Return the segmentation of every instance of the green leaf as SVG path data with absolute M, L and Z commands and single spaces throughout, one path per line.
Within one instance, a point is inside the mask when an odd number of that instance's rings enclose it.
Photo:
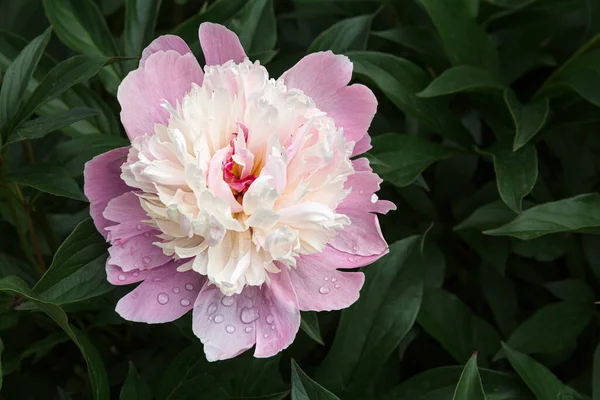
M 337 54 L 352 51 L 356 51 L 365 50 L 373 17 L 372 15 L 364 15 L 345 19 L 333 25 L 329 28 L 321 33 L 313 41 L 306 52 L 310 53 L 329 50 Z
M 136 57 L 141 56 L 142 51 L 152 40 L 154 36 L 154 32 L 159 11 L 161 6 L 162 0 L 127 0 L 126 5 L 125 25 L 124 36 L 124 45 L 125 55 L 132 57 Z
M 470 146 L 472 140 L 469 133 L 449 110 L 447 99 L 443 98 L 435 98 L 429 99 L 421 98 L 415 95 L 429 84 L 430 80 L 426 73 L 419 67 L 408 60 L 388 54 L 366 51 L 364 52 L 350 52 L 346 54 L 353 61 L 354 73 L 365 77 L 374 82 L 377 87 L 401 110 L 408 115 L 417 119 L 444 136 L 464 146 Z
M 95 156 L 114 149 L 127 146 L 131 143 L 127 140 L 117 136 L 97 135 L 86 135 L 62 142 L 52 149 L 51 160 L 63 166 L 68 171 L 71 176 L 80 176 L 83 172 L 84 164 Z
M 40 191 L 58 196 L 69 198 L 82 201 L 87 201 L 76 181 L 70 177 L 66 170 L 62 167 L 51 165 L 36 164 L 25 168 L 21 168 L 20 172 L 15 172 L 8 176 L 9 181 L 21 185 L 28 186 Z
M 45 116 L 24 122 L 19 125 L 9 139 L 6 144 L 12 143 L 28 139 L 39 139 L 54 131 L 58 130 L 77 122 L 97 115 L 98 111 L 93 109 L 81 107 L 77 107 L 52 116 Z
M 395 28 L 383 31 L 371 32 L 372 35 L 380 37 L 415 51 L 425 59 L 430 60 L 433 65 L 441 65 L 444 69 L 448 66 L 442 45 L 441 39 L 436 31 L 432 28 L 426 27 L 402 26 L 404 27 Z
M 16 123 L 18 123 L 26 118 L 40 106 L 51 100 L 78 83 L 84 82 L 95 76 L 105 63 L 107 59 L 103 57 L 97 57 L 75 56 L 64 61 L 56 65 L 39 84 L 17 114 Z
M 97 231 L 91 219 L 87 218 L 78 225 L 62 244 L 55 254 L 51 266 L 34 287 L 34 291 L 43 299 L 58 304 L 68 303 L 85 300 L 107 292 L 112 289 L 112 285 L 106 283 L 105 264 L 107 256 L 106 251 L 107 246 L 104 239 Z
M 593 389 L 592 400 L 600 400 L 600 343 L 594 352 L 593 369 L 592 373 L 593 373 L 592 381 Z
M 498 190 L 501 198 L 508 207 L 517 213 L 521 213 L 523 198 L 531 192 L 537 180 L 538 174 L 538 162 L 536 148 L 530 145 L 524 147 L 517 151 L 511 151 L 511 149 L 502 146 L 494 150 L 493 154 Z
M 313 380 L 300 369 L 300 368 L 292 358 L 291 363 L 291 381 L 292 387 L 291 396 L 292 400 L 336 400 L 338 397 Z
M 512 117 L 515 125 L 515 136 L 513 144 L 513 151 L 516 151 L 528 143 L 543 127 L 548 117 L 549 111 L 549 99 L 545 97 L 541 99 L 532 101 L 531 103 L 525 105 L 520 103 L 512 90 L 508 89 L 504 92 L 504 99 Z
M 493 43 L 482 27 L 478 25 L 470 13 L 465 0 L 419 0 L 425 7 L 441 36 L 447 54 L 453 65 L 468 65 L 485 69 L 494 74 L 498 71 L 498 54 Z
M 463 92 L 495 90 L 504 90 L 504 87 L 490 72 L 480 68 L 464 65 L 450 68 L 437 77 L 423 90 L 416 95 L 420 97 L 429 98 Z
M 372 160 L 372 166 L 377 173 L 385 180 L 397 186 L 402 187 L 407 186 L 414 182 L 425 169 L 433 163 L 440 160 L 449 158 L 457 154 L 455 150 L 416 136 L 405 134 L 388 133 L 381 135 L 375 136 L 372 141 L 374 157 Z
M 594 310 L 592 303 L 584 304 L 577 302 L 565 301 L 542 307 L 520 325 L 516 329 L 508 339 L 507 344 L 516 350 L 527 354 L 544 353 L 554 353 L 563 350 L 565 346 L 575 342 L 578 336 L 589 323 L 592 317 Z
M 456 383 L 460 378 L 463 372 L 463 368 L 458 366 L 446 367 L 434 368 L 421 373 L 406 380 L 394 388 L 384 396 L 384 400 L 412 399 L 443 400 L 451 400 L 456 387 Z M 517 377 L 503 373 L 484 369 L 480 369 L 481 379 L 485 393 L 487 393 L 487 400 L 534 400 L 534 396 L 530 392 Z
M 272 51 L 275 45 L 277 38 L 277 27 L 272 0 L 249 0 L 236 17 L 231 22 L 230 27 L 238 36 L 242 45 L 250 59 L 258 58 L 262 64 L 267 64 L 274 55 Z
M 308 311 L 303 311 L 302 314 L 301 325 L 301 329 L 312 339 L 319 344 L 324 345 L 324 343 L 321 337 L 319 323 L 316 312 Z
M 7 361 L 4 366 L 4 373 L 8 374 L 19 368 L 21 362 L 26 359 L 33 356 L 32 364 L 34 363 L 46 355 L 59 344 L 69 341 L 70 339 L 63 331 L 58 331 L 51 334 L 45 338 L 32 343 L 29 343 L 27 348 L 18 355 L 16 359 L 8 360 Z
M 551 371 L 528 356 L 514 350 L 504 343 L 503 348 L 512 366 L 518 374 L 539 400 L 570 400 L 581 399 L 582 397 L 572 389 L 568 387 L 561 382 L 553 375 Z
M 483 232 L 490 235 L 502 236 L 506 235 L 516 237 L 520 239 L 527 240 L 553 233 L 561 232 L 584 231 L 600 227 L 600 195 L 596 193 L 591 193 L 553 202 L 546 203 L 533 207 L 525 211 L 510 222 L 498 228 Z
M 481 379 L 477 365 L 477 354 L 475 353 L 469 360 L 465 366 L 455 390 L 453 400 L 485 400 L 486 396 L 483 388 Z
M 86 336 L 77 329 L 68 323 L 68 319 L 65 313 L 59 306 L 45 301 L 39 298 L 29 289 L 24 281 L 17 277 L 12 276 L 0 280 L 0 291 L 6 291 L 14 293 L 34 302 L 38 307 L 60 326 L 79 348 L 88 366 L 88 372 L 92 386 L 93 398 L 99 400 L 110 399 L 110 388 L 107 374 L 100 356 L 95 348 Z
M 581 280 L 573 278 L 561 281 L 546 283 L 544 286 L 557 297 L 562 300 L 574 302 L 578 302 L 587 303 L 588 305 L 593 303 L 595 299 L 594 291 L 590 287 L 590 286 Z
M 92 0 L 44 0 L 44 7 L 47 15 L 56 33 L 64 44 L 76 51 L 86 56 L 107 58 L 119 55 L 115 41 L 98 6 Z M 100 71 L 100 76 L 107 90 L 115 96 L 117 89 L 123 77 L 121 69 L 117 63 L 104 68 Z
M 142 378 L 139 375 L 133 363 L 130 361 L 128 375 L 121 389 L 120 394 L 120 400 L 149 400 L 153 398 L 151 390 L 149 388 Z
M 390 245 L 390 253 L 365 270 L 366 279 L 359 300 L 351 307 L 343 311 L 339 326 L 331 350 L 317 371 L 317 380 L 343 397 L 351 393 L 356 397 L 369 398 L 370 394 L 363 394 L 363 390 L 368 390 L 368 382 L 375 379 L 383 367 L 384 363 L 413 325 L 421 305 L 423 288 L 422 265 L 422 255 L 420 249 L 421 237 L 413 236 Z
M 482 263 L 480 270 L 480 279 L 482 292 L 484 297 L 491 309 L 496 324 L 504 337 L 508 337 L 514 330 L 517 325 L 518 303 L 516 286 L 511 279 L 501 274 L 496 268 L 486 263 Z
M 202 344 L 196 344 L 185 349 L 174 358 L 161 376 L 161 382 L 157 396 L 157 399 L 161 400 L 190 399 L 197 398 L 198 393 L 202 393 L 205 398 L 211 398 L 209 394 L 213 391 L 216 384 L 216 380 L 209 369 L 209 363 L 206 359 Z
M 455 231 L 470 229 L 485 230 L 495 228 L 508 222 L 516 217 L 516 213 L 507 207 L 505 203 L 501 201 L 494 201 L 494 202 L 484 205 L 475 210 L 469 217 L 454 227 Z
M 0 361 L 0 389 L 2 389 L 3 383 L 3 368 L 1 360 Z M 4 347 L 4 343 L 0 338 L 0 355 L 1 357 L 3 350 L 4 352 L 5 345 Z
M 497 332 L 483 320 L 475 315 L 457 296 L 441 289 L 427 287 L 418 319 L 419 323 L 424 330 L 441 344 L 456 361 L 464 364 L 476 350 L 483 355 L 490 355 L 495 353 L 500 345 L 500 338 Z
M 36 68 L 50 38 L 51 34 L 51 28 L 48 28 L 44 33 L 33 40 L 24 48 L 10 65 L 6 71 L 2 80 L 3 84 L 0 90 L 0 127 L 11 122 L 12 118 L 16 115 L 17 111 L 30 80 Z

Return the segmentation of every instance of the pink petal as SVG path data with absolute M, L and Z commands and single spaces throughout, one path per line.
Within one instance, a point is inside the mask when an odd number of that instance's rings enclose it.
M 130 140 L 145 134 L 153 135 L 155 124 L 162 124 L 166 126 L 170 113 L 160 105 L 166 100 L 171 106 L 176 107 L 183 97 L 191 88 L 193 82 L 201 86 L 203 79 L 203 72 L 192 52 L 183 55 L 173 50 L 159 51 L 150 55 L 145 61 L 143 67 L 129 73 L 119 87 L 117 96 L 121 107 L 121 119 Z
M 146 279 L 150 271 L 148 270 L 133 270 L 125 272 L 120 267 L 110 264 L 110 257 L 106 263 L 106 270 L 107 278 L 108 282 L 114 285 L 126 285 L 138 282 Z
M 120 243 L 135 236 L 145 234 L 149 237 L 150 233 L 158 233 L 153 227 L 146 223 L 140 222 L 150 220 L 146 213 L 141 206 L 138 196 L 132 192 L 128 192 L 111 200 L 104 211 L 103 216 L 108 220 L 117 224 L 106 227 L 107 232 L 107 240 L 113 243 Z
M 177 272 L 175 268 L 182 263 L 172 262 L 164 266 L 148 272 L 147 279 L 131 292 L 120 300 L 116 307 L 116 311 L 125 319 L 136 322 L 155 323 L 161 323 L 174 321 L 191 309 L 205 279 L 203 276 L 193 271 Z
M 317 254 L 302 256 L 297 260 L 297 268 L 290 270 L 291 281 L 297 295 L 300 310 L 323 311 L 337 310 L 346 308 L 355 302 L 359 297 L 359 292 L 364 282 L 364 274 L 359 272 L 342 272 L 331 268 L 331 261 L 327 256 L 327 252 Z
M 323 52 L 313 53 L 306 56 L 281 76 L 287 86 L 293 88 L 299 89 L 312 98 L 316 103 L 318 108 L 320 108 L 320 104 L 348 84 L 351 78 L 352 72 L 352 64 L 346 56 L 340 55 L 334 55 L 331 51 Z
M 347 226 L 334 238 L 328 244 L 338 250 L 353 255 L 368 256 L 379 255 L 385 252 L 388 247 L 381 232 L 377 216 L 365 211 L 350 209 L 342 209 L 338 208 L 336 212 L 345 214 L 350 218 L 351 224 Z
M 263 285 L 262 290 L 262 301 L 259 307 L 259 313 L 261 318 L 257 320 L 256 345 L 254 356 L 260 358 L 271 357 L 289 346 L 293 341 L 300 327 L 300 314 L 298 306 L 298 300 L 290 279 L 287 267 L 281 266 L 281 272 L 276 274 L 269 274 L 271 281 L 269 286 Z
M 308 256 L 301 256 L 301 258 L 308 257 L 322 257 L 323 260 L 328 260 L 328 263 L 322 263 L 323 267 L 329 270 L 344 269 L 354 269 L 369 265 L 388 253 L 389 249 L 387 248 L 381 253 L 368 256 L 361 256 L 340 251 L 327 244 L 325 248 L 321 253 Z
M 200 25 L 199 30 L 199 36 L 200 42 L 205 58 L 207 66 L 223 64 L 231 60 L 235 63 L 241 63 L 247 57 L 237 35 L 222 25 L 206 22 Z
M 353 150 L 352 157 L 360 155 L 366 152 L 372 148 L 371 142 L 371 138 L 369 134 L 365 134 L 359 141 L 357 141 Z
M 86 163 L 84 170 L 84 191 L 86 196 L 90 202 L 90 213 L 96 227 L 101 234 L 106 238 L 107 234 L 105 227 L 115 224 L 103 217 L 103 212 L 107 206 L 110 200 L 123 194 L 131 190 L 120 178 L 121 170 L 121 166 L 126 159 L 130 147 L 115 149 L 97 156 Z
M 232 212 L 236 213 L 242 211 L 242 206 L 234 197 L 230 187 L 224 179 L 223 170 L 223 163 L 227 157 L 231 156 L 231 149 L 229 146 L 216 151 L 211 159 L 209 165 L 207 180 L 207 185 L 215 195 L 228 202 Z
M 192 52 L 183 39 L 175 35 L 164 35 L 157 38 L 153 41 L 143 50 L 141 59 L 139 63 L 139 67 L 143 68 L 147 59 L 153 54 L 159 51 L 173 50 L 182 55 Z
M 172 259 L 163 253 L 162 249 L 152 243 L 162 241 L 153 234 L 147 237 L 144 235 L 138 235 L 118 244 L 116 243 L 108 249 L 111 259 L 111 264 L 121 267 L 123 271 L 131 271 L 135 269 L 152 269 L 164 265 Z
M 337 208 L 342 209 L 351 209 L 371 212 L 375 212 L 384 214 L 391 210 L 395 210 L 396 206 L 389 201 L 379 200 L 375 194 L 380 189 L 380 185 L 383 181 L 379 176 L 372 172 L 371 168 L 369 167 L 368 160 L 363 158 L 352 162 L 355 167 L 355 173 L 349 177 L 345 183 L 345 189 L 351 189 L 350 193 Z

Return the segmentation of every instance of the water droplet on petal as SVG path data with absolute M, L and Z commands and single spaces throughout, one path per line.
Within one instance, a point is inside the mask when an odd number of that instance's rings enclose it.
M 221 301 L 221 302 L 224 306 L 229 307 L 235 303 L 235 300 L 233 296 L 224 296 Z
M 319 293 L 324 294 L 328 294 L 330 291 L 330 289 L 326 287 L 320 287 L 319 289 Z
M 169 300 L 169 296 L 166 293 L 162 292 L 163 293 L 159 293 L 157 297 L 157 300 L 159 304 L 163 305 L 167 304 Z
M 124 275 L 119 275 L 118 278 L 119 281 L 124 281 L 126 280 L 126 276 Z
M 249 324 L 258 319 L 259 317 L 257 310 L 253 308 L 243 308 L 241 311 L 241 315 L 240 317 L 243 323 Z
M 357 261 L 358 260 L 354 257 L 349 257 L 348 260 L 349 262 L 353 263 Z
M 172 291 L 174 294 L 178 294 L 180 292 L 180 288 L 178 287 L 174 287 L 172 290 Z
M 267 314 L 266 320 L 268 324 L 272 324 L 274 321 L 274 319 L 273 315 L 269 314 L 268 316 Z
M 139 272 L 135 271 L 137 272 L 135 272 L 131 275 L 133 275 L 133 277 L 138 277 L 139 276 Z
M 181 299 L 180 304 L 185 307 L 189 306 L 190 304 L 190 300 L 183 298 L 185 299 Z
M 245 332 L 248 333 L 252 332 L 253 331 L 253 327 L 249 326 L 245 328 Z
M 133 292 L 132 291 L 131 296 L 133 299 L 137 299 L 139 297 L 139 293 Z
M 212 303 L 208 306 L 207 310 L 207 314 L 210 315 L 216 312 L 217 310 L 217 305 L 215 303 Z
M 329 279 L 329 277 L 324 277 L 324 281 L 328 281 Z
M 269 337 L 269 336 L 266 332 L 263 336 L 265 339 Z
M 215 323 L 219 323 L 223 322 L 224 318 L 223 315 L 219 314 L 214 317 L 214 321 Z
M 142 259 L 142 263 L 146 265 L 150 263 L 151 262 L 151 258 L 147 256 L 144 256 Z
M 150 237 L 150 233 L 148 232 L 146 232 L 142 235 L 146 238 L 149 238 Z
M 159 277 L 155 277 L 154 279 L 153 277 L 153 282 L 160 282 L 161 280 L 161 278 Z
M 364 194 L 364 190 L 359 190 L 359 194 L 362 195 Z
M 339 279 L 335 278 L 332 278 L 331 281 L 333 283 L 334 283 Z
M 136 226 L 137 231 L 138 230 L 142 230 L 143 229 L 143 225 L 140 223 L 139 222 Z
M 353 248 L 354 251 L 358 251 L 359 250 L 359 246 L 358 245 L 354 245 Z
M 335 287 L 337 289 L 338 289 L 342 286 L 340 284 L 336 284 Z
M 191 291 L 195 288 L 194 287 L 192 284 L 188 283 L 185 286 L 186 290 Z
M 276 329 L 276 326 L 275 325 L 271 325 L 271 329 L 274 330 Z
M 227 325 L 226 327 L 226 331 L 230 334 L 234 333 L 235 331 L 235 327 L 232 325 Z
M 370 200 L 371 200 L 372 203 L 376 203 L 378 200 L 378 196 L 375 194 L 373 194 Z

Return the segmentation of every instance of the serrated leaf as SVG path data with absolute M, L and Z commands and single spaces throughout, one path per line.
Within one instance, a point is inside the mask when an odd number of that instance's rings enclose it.
M 318 37 L 314 39 L 306 52 L 310 53 L 329 50 L 337 54 L 344 53 L 348 51 L 358 51 L 366 49 L 367 42 L 373 16 L 371 15 L 364 15 L 345 19 L 333 25 L 329 28 L 321 33 Z
M 277 25 L 272 0 L 248 0 L 246 4 L 229 24 L 230 28 L 237 34 L 244 49 L 251 59 L 258 58 L 263 65 L 269 62 L 274 55 L 272 51 L 275 45 L 277 38 Z
M 374 137 L 372 142 L 374 158 L 372 166 L 377 173 L 385 180 L 397 186 L 402 187 L 407 186 L 414 182 L 417 178 L 428 166 L 437 161 L 449 158 L 457 154 L 455 150 L 416 136 L 404 134 L 388 133 Z
M 469 360 L 465 366 L 462 373 L 453 396 L 453 400 L 485 400 L 486 396 L 483 388 L 481 379 L 477 365 L 477 354 L 475 353 Z
M 324 345 L 324 343 L 321 337 L 319 324 L 316 312 L 308 311 L 303 311 L 301 314 L 301 323 L 300 327 L 309 337 L 319 344 Z
M 595 193 L 591 194 L 585 194 L 562 200 L 542 204 L 526 210 L 510 222 L 498 228 L 483 232 L 490 235 L 502 236 L 506 235 L 516 237 L 520 239 L 527 240 L 553 233 L 562 232 L 585 231 L 600 227 L 600 194 Z
M 337 400 L 338 397 L 313 380 L 300 369 L 300 368 L 292 358 L 291 363 L 291 381 L 292 387 L 291 396 L 292 400 Z
M 512 117 L 515 125 L 515 136 L 513 144 L 513 151 L 517 151 L 528 143 L 543 127 L 548 117 L 549 111 L 549 101 L 547 97 L 533 101 L 528 104 L 522 104 L 517 98 L 512 90 L 507 89 L 504 94 L 504 99 Z
M 25 93 L 26 89 L 50 38 L 51 34 L 51 28 L 48 28 L 43 34 L 35 38 L 24 48 L 10 65 L 2 78 L 2 86 L 0 90 L 0 127 L 11 122 L 16 113 Z
M 76 181 L 70 177 L 66 170 L 61 167 L 53 165 L 47 165 L 37 164 L 22 169 L 18 172 L 14 172 L 8 176 L 10 182 L 24 186 L 28 186 L 40 191 L 58 196 L 69 198 L 82 201 L 87 201 Z
M 120 394 L 120 400 L 149 400 L 153 398 L 151 390 L 139 375 L 133 363 L 130 361 L 128 375 L 121 389 Z
M 449 68 L 437 77 L 423 90 L 416 95 L 425 98 L 430 98 L 463 92 L 480 91 L 503 90 L 504 86 L 489 72 L 483 69 L 466 65 Z
M 565 385 L 552 374 L 552 372 L 532 358 L 526 355 L 514 350 L 504 343 L 503 348 L 512 366 L 518 374 L 539 400 L 575 400 L 583 398 L 578 393 Z

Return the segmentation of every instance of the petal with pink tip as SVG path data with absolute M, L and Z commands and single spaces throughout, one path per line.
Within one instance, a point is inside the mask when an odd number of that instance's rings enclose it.
M 123 242 L 116 242 L 108 249 L 111 259 L 111 264 L 121 267 L 125 271 L 131 271 L 135 269 L 152 269 L 164 265 L 172 259 L 165 255 L 162 249 L 152 243 L 161 241 L 153 234 L 146 236 L 142 234 L 133 237 Z
M 352 157 L 360 155 L 366 152 L 372 148 L 371 142 L 371 138 L 369 134 L 366 134 L 359 140 L 355 143 L 355 146 L 353 150 Z
M 90 213 L 96 227 L 101 234 L 106 238 L 107 234 L 105 228 L 114 224 L 102 215 L 110 200 L 123 194 L 131 190 L 120 178 L 121 170 L 121 166 L 126 159 L 130 147 L 125 147 L 112 150 L 108 152 L 98 155 L 86 163 L 84 170 L 84 192 L 90 203 Z
M 178 36 L 174 35 L 162 35 L 154 40 L 143 50 L 139 65 L 140 68 L 143 68 L 147 59 L 153 54 L 159 51 L 165 51 L 172 50 L 182 55 L 184 55 L 191 52 L 190 48 L 185 42 L 185 41 Z
M 130 140 L 145 134 L 153 135 L 155 123 L 166 125 L 170 114 L 162 105 L 165 101 L 175 108 L 192 86 L 192 83 L 202 84 L 204 74 L 200 66 L 191 52 L 183 55 L 173 50 L 153 52 L 145 61 L 144 67 L 130 72 L 119 87 L 117 96 L 121 107 L 121 119 Z
M 391 210 L 395 210 L 396 206 L 391 202 L 383 200 L 379 200 L 375 194 L 380 189 L 380 185 L 383 180 L 370 169 L 367 162 L 365 170 L 355 169 L 355 173 L 349 176 L 345 184 L 345 189 L 351 189 L 350 193 L 337 208 L 342 209 L 351 209 L 370 212 L 375 212 L 384 214 Z M 354 165 L 356 165 L 358 160 L 355 160 Z
M 135 236 L 146 234 L 147 238 L 152 233 L 160 233 L 148 224 L 142 222 L 150 219 L 141 206 L 138 196 L 132 192 L 128 192 L 111 200 L 104 211 L 103 216 L 108 220 L 117 224 L 106 227 L 108 234 L 106 239 L 112 243 L 116 242 L 121 243 Z
M 343 309 L 351 305 L 359 298 L 359 292 L 364 282 L 364 274 L 360 272 L 343 272 L 330 268 L 331 260 L 327 258 L 327 253 L 320 253 L 311 255 L 301 256 L 297 261 L 297 267 L 289 271 L 292 284 L 297 295 L 300 310 L 307 311 L 327 311 Z
M 290 279 L 287 267 L 281 266 L 281 272 L 274 274 L 270 274 L 270 283 L 268 286 L 264 285 L 261 290 L 262 299 L 259 309 L 260 318 L 256 322 L 256 347 L 254 356 L 258 358 L 271 357 L 289 346 L 293 341 L 297 333 L 300 326 L 300 314 L 298 306 L 298 300 Z
M 351 219 L 351 224 L 347 226 L 334 237 L 328 244 L 337 250 L 354 255 L 367 256 L 378 255 L 384 253 L 388 247 L 382 235 L 377 216 L 368 212 L 359 210 L 338 208 L 336 212 L 344 214 Z
M 205 278 L 193 271 L 183 272 L 177 272 L 176 268 L 180 263 L 172 262 L 167 265 L 148 272 L 147 278 L 135 289 L 118 302 L 116 310 L 124 319 L 136 322 L 155 323 L 171 322 L 179 318 L 192 308 L 196 298 L 204 282 Z
M 148 277 L 149 270 L 133 270 L 125 272 L 119 266 L 112 265 L 109 258 L 106 263 L 106 270 L 107 278 L 108 282 L 114 285 L 126 285 L 138 282 L 144 280 Z
M 301 256 L 301 258 L 308 257 L 322 257 L 322 259 L 327 260 L 327 263 L 322 263 L 322 267 L 328 270 L 345 269 L 353 269 L 363 267 L 371 264 L 389 252 L 387 247 L 382 253 L 368 256 L 363 256 L 347 253 L 336 249 L 329 245 L 326 245 L 325 249 L 320 253 L 307 256 Z
M 231 60 L 235 63 L 241 63 L 247 57 L 243 48 L 236 34 L 225 27 L 221 25 L 207 22 L 200 24 L 199 31 L 199 39 L 205 58 L 207 66 L 223 64 Z
M 193 318 L 193 329 L 194 333 L 204 345 L 204 350 L 208 361 L 212 361 L 228 359 L 236 356 L 250 348 L 255 344 L 256 330 L 255 322 L 258 317 L 258 311 L 254 304 L 254 299 L 260 301 L 260 291 L 258 287 L 247 286 L 241 294 L 226 296 L 215 286 L 207 282 L 202 289 L 194 305 Z

